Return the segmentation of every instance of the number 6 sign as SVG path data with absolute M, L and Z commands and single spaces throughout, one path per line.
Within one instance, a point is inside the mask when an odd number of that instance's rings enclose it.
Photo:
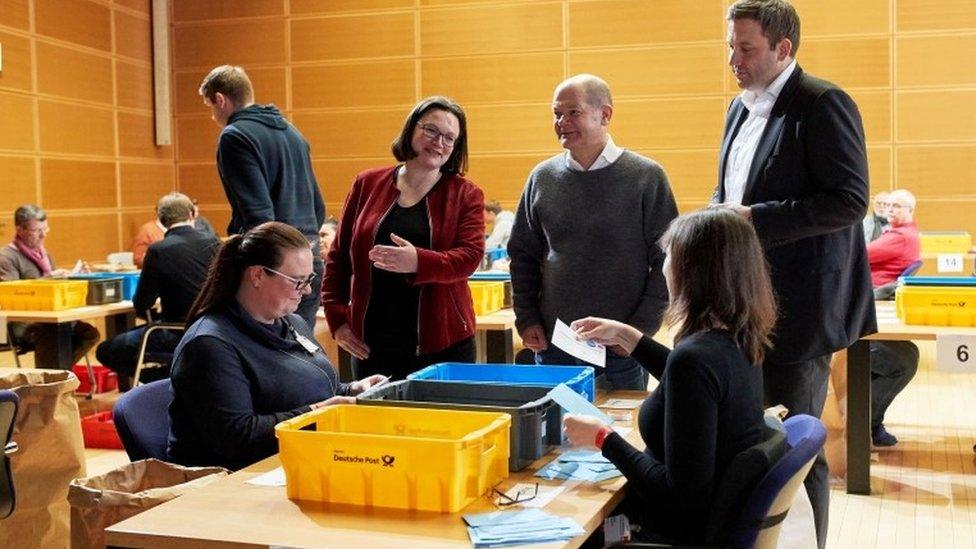
M 976 372 L 976 335 L 938 335 L 936 341 L 937 369 L 946 372 L 964 372 L 971 373 Z

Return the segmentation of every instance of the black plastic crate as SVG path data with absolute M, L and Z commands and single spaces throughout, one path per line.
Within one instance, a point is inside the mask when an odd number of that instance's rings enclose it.
M 81 275 L 83 276 L 70 276 L 69 279 L 78 280 L 84 280 L 88 281 L 88 289 L 86 301 L 86 305 L 95 305 L 119 302 L 123 299 L 123 291 L 124 279 L 121 277 L 105 278 L 103 277 L 97 278 Z

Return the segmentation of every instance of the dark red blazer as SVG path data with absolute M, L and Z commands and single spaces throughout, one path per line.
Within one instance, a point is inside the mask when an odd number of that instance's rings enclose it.
M 482 191 L 470 181 L 458 175 L 445 175 L 426 196 L 431 232 L 431 249 L 418 249 L 418 271 L 410 279 L 420 287 L 419 322 L 419 352 L 424 354 L 442 350 L 475 334 L 475 317 L 467 279 L 480 263 L 484 254 L 485 229 L 483 213 L 484 199 Z M 363 338 L 365 317 L 371 293 L 371 263 L 367 254 L 373 246 L 378 226 L 399 196 L 394 177 L 396 166 L 368 170 L 358 175 L 347 197 L 335 239 L 327 257 L 322 299 L 328 325 L 332 333 L 348 322 L 354 334 Z

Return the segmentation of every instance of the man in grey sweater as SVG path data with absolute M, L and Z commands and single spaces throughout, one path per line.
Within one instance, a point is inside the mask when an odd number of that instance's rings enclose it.
M 664 169 L 654 161 L 616 146 L 607 131 L 613 112 L 611 94 L 605 80 L 582 73 L 563 82 L 556 88 L 553 101 L 554 129 L 562 147 L 568 150 L 537 165 L 529 176 L 519 204 L 508 247 L 510 257 L 516 325 L 526 347 L 535 352 L 538 364 L 578 364 L 577 360 L 549 344 L 556 318 L 567 323 L 589 315 L 622 321 L 650 334 L 658 329 L 669 297 L 662 273 L 663 254 L 656 242 L 678 212 Z M 606 372 L 598 378 L 598 385 L 614 389 L 646 389 L 647 374 L 634 360 L 608 352 Z

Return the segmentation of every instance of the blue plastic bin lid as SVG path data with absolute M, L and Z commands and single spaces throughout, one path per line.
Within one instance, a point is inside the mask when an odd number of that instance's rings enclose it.
M 511 280 L 511 275 L 508 273 L 497 271 L 486 271 L 482 272 L 476 272 L 469 276 L 469 280 L 478 281 L 507 281 Z
M 913 286 L 951 286 L 972 287 L 976 286 L 976 277 L 972 276 L 964 277 L 919 276 L 909 276 L 905 277 L 899 277 L 898 282 L 900 285 Z

